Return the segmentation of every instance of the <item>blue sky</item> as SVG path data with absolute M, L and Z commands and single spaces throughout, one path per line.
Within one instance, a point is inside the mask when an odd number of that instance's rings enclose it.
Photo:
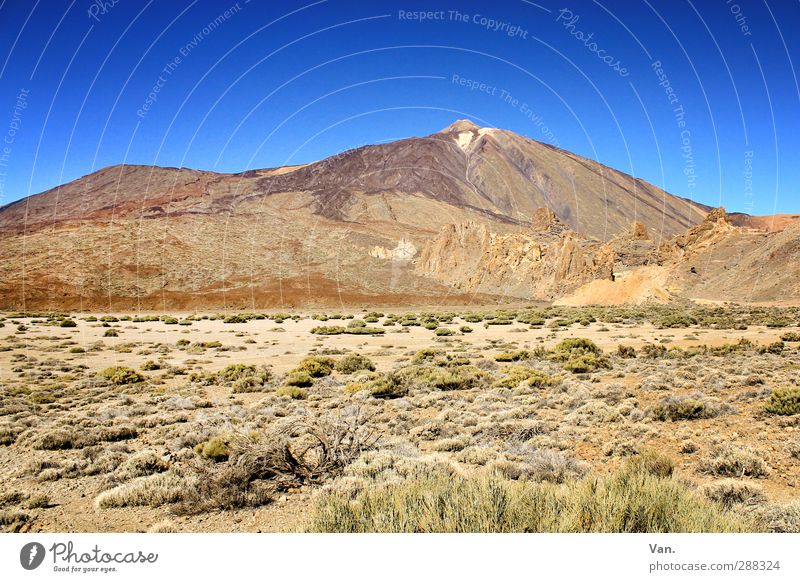
M 794 65 L 800 66 L 800 3 L 792 1 L 656 0 L 446 2 L 260 1 L 0 0 L 0 205 L 118 163 L 182 166 L 228 172 L 317 160 L 352 147 L 434 132 L 458 118 L 469 118 L 481 125 L 508 129 L 594 159 L 647 180 L 680 196 L 749 213 L 800 212 L 800 91 Z

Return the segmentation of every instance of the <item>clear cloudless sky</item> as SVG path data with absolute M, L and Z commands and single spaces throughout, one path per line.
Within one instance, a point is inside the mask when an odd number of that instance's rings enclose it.
M 546 0 L 364 2 L 355 0 L 284 1 L 232 0 L 0 0 L 0 206 L 116 163 L 153 164 L 232 172 L 317 160 L 360 145 L 430 134 L 463 117 L 482 125 L 503 128 L 575 152 L 654 183 L 675 194 L 716 206 L 757 214 L 800 211 L 800 89 L 796 67 L 800 65 L 800 3 L 794 0 Z M 412 13 L 429 12 L 424 20 Z

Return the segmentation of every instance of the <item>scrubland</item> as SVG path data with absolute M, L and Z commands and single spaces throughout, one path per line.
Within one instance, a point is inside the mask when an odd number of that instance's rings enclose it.
M 406 312 L 370 311 L 198 314 L 5 313 L 0 321 L 0 526 L 5 531 L 136 531 L 491 532 L 800 531 L 800 308 L 734 307 L 684 307 L 601 308 L 508 307 Z

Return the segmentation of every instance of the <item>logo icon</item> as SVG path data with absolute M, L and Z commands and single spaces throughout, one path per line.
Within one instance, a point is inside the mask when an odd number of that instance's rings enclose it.
M 33 570 L 39 567 L 42 563 L 45 557 L 45 549 L 43 545 L 37 542 L 30 542 L 23 546 L 20 552 L 20 562 L 23 568 L 27 570 Z

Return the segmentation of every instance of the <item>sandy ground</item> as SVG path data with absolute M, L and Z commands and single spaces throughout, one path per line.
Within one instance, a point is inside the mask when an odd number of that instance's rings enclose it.
M 8 320 L 0 331 L 1 345 L 11 348 L 0 352 L 0 384 L 9 387 L 59 382 L 58 374 L 46 381 L 34 376 L 40 363 L 53 360 L 73 368 L 60 379 L 67 384 L 91 378 L 108 366 L 122 365 L 140 370 L 144 361 L 157 360 L 164 365 L 208 374 L 233 363 L 267 365 L 278 375 L 288 372 L 307 354 L 357 352 L 373 359 L 379 372 L 386 372 L 408 361 L 418 349 L 443 346 L 457 351 L 485 353 L 487 358 L 504 349 L 550 348 L 567 337 L 589 338 L 610 354 L 621 344 L 637 347 L 658 342 L 671 347 L 718 346 L 746 339 L 763 346 L 777 341 L 786 330 L 751 325 L 747 330 L 659 329 L 649 324 L 634 325 L 593 323 L 556 331 L 546 327 L 533 329 L 524 324 L 488 325 L 455 320 L 447 326 L 455 330 L 468 324 L 474 331 L 447 338 L 447 343 L 437 342 L 432 331 L 421 327 L 386 327 L 385 335 L 313 335 L 310 329 L 320 325 L 346 325 L 346 320 L 317 321 L 310 319 L 276 321 L 256 320 L 238 324 L 201 320 L 190 326 L 168 325 L 161 322 L 111 322 L 119 337 L 103 337 L 108 327 L 76 317 L 77 328 L 65 328 L 27 323 L 27 332 L 16 333 L 16 324 Z M 280 497 L 264 507 L 187 516 L 172 514 L 168 507 L 145 507 L 98 510 L 92 506 L 95 495 L 105 487 L 102 475 L 42 482 L 23 472 L 25 464 L 68 453 L 34 450 L 20 444 L 0 447 L 0 481 L 4 490 L 34 491 L 47 495 L 49 504 L 32 512 L 33 518 L 19 529 L 25 531 L 144 531 L 167 517 L 179 531 L 292 531 L 302 526 L 310 510 L 313 491 L 307 488 Z M 678 474 L 700 485 L 714 480 L 696 473 L 697 455 L 681 453 L 688 440 L 696 441 L 704 451 L 705 444 L 732 441 L 754 444 L 770 454 L 770 478 L 758 480 L 771 501 L 784 502 L 796 499 L 800 476 L 797 462 L 785 454 L 786 443 L 798 437 L 796 425 L 760 415 L 761 402 L 740 402 L 737 415 L 693 421 L 689 424 L 651 423 L 640 436 L 621 425 L 564 428 L 564 434 L 570 436 L 570 452 L 601 472 L 618 466 L 622 458 L 608 453 L 608 444 L 640 439 L 678 459 Z M 639 390 L 649 373 L 632 370 L 624 374 L 614 370 L 598 375 L 581 386 L 593 393 L 613 384 L 622 385 L 633 394 L 642 410 L 659 402 L 664 393 Z M 264 400 L 264 393 L 231 394 L 230 388 L 210 386 L 198 393 L 213 403 L 212 412 L 232 407 L 255 408 Z M 159 394 L 186 394 L 186 375 L 159 380 L 155 385 Z M 220 341 L 224 351 L 175 349 L 177 341 L 200 342 Z M 563 425 L 565 411 L 544 407 L 537 412 L 538 418 Z M 447 402 L 420 412 L 415 422 L 420 424 L 446 412 Z M 747 374 L 750 364 L 739 370 L 736 355 L 725 366 L 727 375 Z M 134 450 L 154 445 L 146 434 L 134 442 Z M 190 422 L 199 422 L 211 411 L 189 411 Z M 691 394 L 691 389 L 675 387 L 674 394 Z M 32 358 L 34 363 L 21 372 L 20 363 Z M 146 395 L 131 397 L 143 405 L 149 402 Z M 68 348 L 84 347 L 86 353 L 69 353 Z M 144 373 L 155 380 L 162 372 Z M 77 365 L 87 366 L 81 373 L 74 370 Z M 159 354 L 159 345 L 168 347 Z M 678 375 L 681 364 L 673 368 Z M 424 453 L 428 444 L 420 443 Z

